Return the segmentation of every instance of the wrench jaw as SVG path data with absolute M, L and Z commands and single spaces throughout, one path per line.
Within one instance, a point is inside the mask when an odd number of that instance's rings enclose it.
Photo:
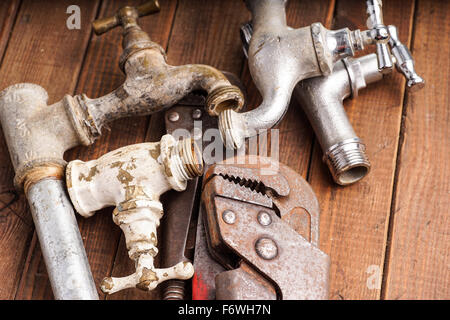
M 281 164 L 276 174 L 265 176 L 258 174 L 258 165 L 250 165 L 232 160 L 241 165 L 221 163 L 214 166 L 205 174 L 205 182 L 202 196 L 203 216 L 209 253 L 219 264 L 230 271 L 216 273 L 214 286 L 216 299 L 327 299 L 330 260 L 328 256 L 317 248 L 319 208 L 314 194 L 307 183 L 291 169 Z

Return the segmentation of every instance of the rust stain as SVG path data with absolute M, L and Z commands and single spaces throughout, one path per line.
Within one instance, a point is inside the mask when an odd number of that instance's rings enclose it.
M 126 170 L 132 170 L 136 169 L 136 164 L 132 163 L 128 163 L 126 167 Z
M 153 257 L 155 257 L 157 255 L 157 251 L 154 249 L 152 248 L 148 250 L 148 254 L 149 254 Z
M 95 175 L 99 172 L 96 165 L 89 170 L 89 172 L 87 176 L 83 175 L 85 174 L 80 174 L 79 179 L 79 181 L 83 181 L 84 180 L 90 182 Z
M 121 168 L 123 164 L 123 162 L 121 161 L 115 161 L 117 162 L 113 162 L 110 166 L 110 168 L 114 168 L 118 167 Z
M 156 144 L 154 147 L 149 149 L 149 152 L 150 156 L 156 160 L 157 160 L 158 156 L 159 158 L 160 152 L 160 144 Z
M 127 186 L 125 189 L 126 194 L 125 197 L 125 201 L 133 199 L 142 198 L 150 198 L 145 192 L 142 186 L 134 185 L 130 186 Z
M 158 281 L 159 279 L 154 271 L 150 269 L 144 267 L 142 272 L 142 276 L 140 277 L 139 282 L 136 286 L 138 288 L 142 290 L 148 291 L 149 289 L 149 284 L 150 286 L 151 282 Z
M 120 168 L 118 173 L 117 178 L 121 183 L 127 185 L 127 187 L 129 183 L 134 180 L 134 178 L 131 174 L 124 170 Z

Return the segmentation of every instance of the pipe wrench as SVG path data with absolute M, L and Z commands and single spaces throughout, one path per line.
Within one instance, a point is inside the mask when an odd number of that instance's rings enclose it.
M 193 261 L 197 226 L 202 177 L 189 180 L 186 190 L 182 193 L 169 191 L 161 197 L 164 208 L 165 214 L 161 222 L 161 237 L 162 241 L 161 252 L 161 267 L 168 266 L 174 261 Z M 177 137 L 193 137 L 197 144 L 203 151 L 210 142 L 203 139 L 203 134 L 209 129 L 217 129 L 217 117 L 212 117 L 205 111 L 206 97 L 199 92 L 195 92 L 188 95 L 171 108 L 165 112 L 165 122 L 166 132 Z M 162 298 L 166 300 L 182 300 L 190 297 L 190 287 L 186 281 L 180 280 L 170 280 L 163 283 Z M 236 76 L 228 72 L 223 72 L 230 82 L 240 88 L 245 96 L 245 89 Z M 225 151 L 218 131 L 214 143 L 222 149 L 225 156 Z M 205 167 L 212 163 L 209 157 L 205 159 Z M 235 150 L 229 150 L 234 156 Z
M 199 222 L 194 261 L 193 299 L 239 300 L 272 299 L 328 299 L 330 258 L 318 248 L 319 230 L 319 205 L 314 193 L 306 181 L 292 169 L 270 158 L 253 156 L 242 156 L 226 160 L 209 168 L 203 179 L 203 190 L 201 198 L 201 212 L 204 230 Z

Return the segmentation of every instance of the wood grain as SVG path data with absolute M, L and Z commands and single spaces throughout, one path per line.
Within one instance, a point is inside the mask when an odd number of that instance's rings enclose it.
M 320 246 L 331 258 L 330 299 L 380 299 L 380 285 L 383 269 L 395 168 L 405 81 L 395 70 L 393 74 L 361 91 L 357 99 L 346 100 L 344 104 L 351 123 L 359 137 L 366 143 L 368 155 L 372 165 L 371 171 L 364 179 L 353 185 L 345 187 L 337 186 L 332 180 L 328 169 L 321 159 L 323 153 L 315 143 L 310 172 L 310 182 L 321 204 L 321 221 Z M 412 1 L 385 1 L 383 9 L 385 23 L 396 25 L 402 41 L 408 45 L 410 41 L 414 8 Z M 351 29 L 366 29 L 366 9 L 365 2 L 350 0 L 337 2 L 334 29 L 347 26 Z M 373 52 L 374 48 L 367 49 Z
M 385 23 L 397 25 L 401 41 L 408 45 L 411 41 L 417 70 L 428 81 L 424 90 L 413 94 L 405 94 L 403 77 L 396 73 L 361 91 L 358 99 L 345 101 L 346 110 L 357 134 L 365 141 L 372 166 L 372 172 L 357 184 L 347 187 L 336 186 L 321 159 L 322 155 L 311 128 L 298 103 L 293 99 L 288 112 L 278 127 L 280 136 L 280 161 L 288 165 L 309 180 L 321 204 L 320 248 L 330 255 L 332 261 L 330 298 L 337 299 L 450 299 L 448 195 L 448 165 L 449 149 L 448 136 L 449 48 L 448 43 L 450 7 L 448 1 L 416 0 L 417 9 L 413 0 L 383 1 Z M 99 37 L 91 35 L 90 22 L 96 17 L 111 15 L 118 8 L 127 4 L 140 4 L 143 0 L 91 1 L 84 0 L 58 1 L 7 0 L 0 3 L 0 90 L 12 84 L 25 81 L 40 84 L 48 91 L 51 104 L 67 93 L 85 93 L 90 97 L 98 97 L 116 88 L 125 78 L 117 66 L 121 51 L 121 30 L 117 28 Z M 241 49 L 238 28 L 251 17 L 242 1 L 164 0 L 160 13 L 139 19 L 140 24 L 154 40 L 167 49 L 169 64 L 205 63 L 239 75 L 247 88 L 249 109 L 259 106 L 261 99 L 252 81 Z M 12 181 L 14 173 L 2 133 L 0 139 L 0 299 L 53 299 L 26 198 L 14 192 Z M 88 219 L 78 219 L 95 280 L 98 285 L 105 275 L 123 276 L 133 272 L 133 263 L 128 257 L 121 231 L 111 220 L 111 209 L 105 209 Z M 327 1 L 290 0 L 288 4 L 287 17 L 289 26 L 300 27 L 318 21 L 333 29 L 344 27 L 365 29 L 366 14 L 364 1 L 350 0 Z M 66 153 L 65 159 L 95 159 L 107 152 L 128 144 L 158 140 L 165 131 L 162 112 L 151 116 L 117 120 L 95 145 L 88 148 L 76 148 Z M 82 12 L 82 30 L 68 30 L 65 25 L 67 5 L 78 4 Z M 108 299 L 154 299 L 160 297 L 159 291 L 149 293 L 131 289 L 109 296 Z M 370 289 L 367 282 L 383 279 L 381 288 Z M 374 52 L 372 47 L 364 52 Z
M 2 89 L 10 85 L 21 82 L 31 82 L 41 85 L 48 91 L 50 103 L 62 98 L 63 94 L 74 90 L 89 36 L 78 30 L 70 30 L 66 28 L 66 9 L 72 1 L 60 1 L 56 3 L 44 3 L 32 1 L 23 1 L 18 14 L 0 69 L 0 88 Z M 7 299 L 14 298 L 32 236 L 33 229 L 31 217 L 28 211 L 25 198 L 22 196 L 1 212 L 0 235 L 0 298 Z M 2 134 L 1 143 L 2 164 L 0 176 L 9 178 L 4 186 L 2 178 L 2 190 L 12 190 L 13 170 L 8 158 L 8 152 Z M 96 11 L 97 3 L 92 1 L 80 1 L 79 5 L 87 17 L 81 21 L 82 27 L 86 27 L 89 19 Z
M 9 0 L 0 2 L 0 24 L 1 22 L 0 29 L 0 61 L 2 60 L 5 48 L 7 45 L 13 25 L 16 19 L 18 7 L 20 6 L 20 1 L 14 0 Z
M 427 81 L 426 86 L 422 91 L 407 95 L 403 120 L 401 145 L 397 163 L 398 171 L 392 217 L 390 248 L 387 263 L 386 280 L 383 299 L 450 299 L 450 255 L 449 184 L 450 179 L 449 106 L 450 51 L 449 42 L 441 37 L 450 33 L 450 25 L 448 18 L 450 3 L 445 1 L 419 1 L 414 28 L 415 32 L 412 47 L 412 52 L 416 60 L 417 71 Z
M 100 36 L 92 35 L 81 72 L 77 82 L 76 93 L 84 93 L 91 97 L 98 97 L 109 93 L 121 84 L 126 79 L 118 65 L 119 58 L 122 51 L 122 32 L 121 28 L 116 28 Z M 85 219 L 77 216 L 80 230 L 86 249 L 89 261 L 96 285 L 98 285 L 105 276 L 110 276 L 121 233 L 120 228 L 112 222 L 112 207 L 99 211 L 93 218 Z M 126 145 L 142 142 L 144 139 L 148 121 L 148 117 L 134 117 L 120 120 L 112 124 L 110 130 L 103 130 L 101 138 L 91 147 L 78 147 L 67 152 L 65 156 L 66 160 L 78 159 L 85 160 L 95 159 L 108 152 Z M 48 280 L 43 263 L 39 247 L 30 246 L 29 257 L 30 262 L 35 268 L 24 273 L 20 294 L 17 298 L 24 299 L 48 299 L 52 298 Z M 150 16 L 142 17 L 139 21 L 140 26 L 149 33 L 150 37 L 164 47 L 167 42 L 175 8 L 175 1 L 163 1 L 161 5 L 161 12 Z M 121 1 L 103 1 L 99 14 L 99 17 L 112 16 L 118 8 L 127 5 L 138 5 L 143 1 Z M 81 31 L 88 37 L 91 33 L 90 22 L 95 18 L 86 19 L 86 25 Z M 99 289 L 100 298 L 105 297 Z M 128 257 L 126 251 L 120 253 Z M 48 287 L 44 291 L 42 287 Z

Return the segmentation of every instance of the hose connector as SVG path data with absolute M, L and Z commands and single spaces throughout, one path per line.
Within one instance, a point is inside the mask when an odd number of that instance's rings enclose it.
M 218 125 L 222 141 L 228 149 L 238 149 L 242 147 L 245 141 L 245 139 L 248 135 L 246 133 L 247 131 L 245 122 L 241 114 L 234 111 L 228 108 L 219 114 L 219 120 Z
M 325 152 L 323 160 L 328 166 L 335 182 L 341 185 L 348 185 L 360 180 L 370 172 L 370 163 L 365 152 L 365 144 L 358 138 L 352 138 L 334 145 Z

